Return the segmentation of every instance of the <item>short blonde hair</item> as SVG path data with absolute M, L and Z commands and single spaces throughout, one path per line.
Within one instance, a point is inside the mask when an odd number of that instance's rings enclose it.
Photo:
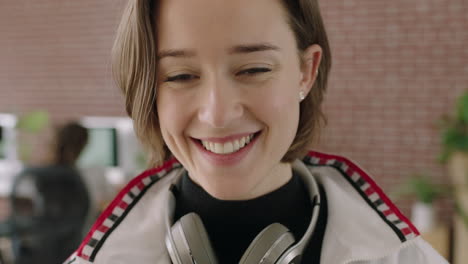
M 114 77 L 118 86 L 124 94 L 126 111 L 133 120 L 137 136 L 148 151 L 151 166 L 157 166 L 161 164 L 173 155 L 164 143 L 161 133 L 156 106 L 157 86 L 156 74 L 157 66 L 157 30 L 156 26 L 157 0 L 129 0 L 121 20 L 117 33 L 112 52 L 112 65 Z M 289 149 L 283 158 L 281 162 L 290 162 L 298 158 L 302 158 L 307 152 L 310 144 L 318 135 L 321 126 L 326 123 L 326 119 L 322 111 L 321 107 L 331 65 L 331 54 L 327 36 L 317 0 L 279 0 L 287 14 L 288 22 L 295 35 L 299 54 L 306 50 L 310 45 L 317 44 L 322 48 L 323 52 L 317 78 L 307 97 L 301 102 L 299 124 L 295 138 Z

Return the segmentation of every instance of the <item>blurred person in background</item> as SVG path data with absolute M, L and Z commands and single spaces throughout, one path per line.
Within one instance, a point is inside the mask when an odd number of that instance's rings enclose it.
M 69 122 L 57 129 L 52 146 L 52 160 L 49 165 L 42 167 L 31 167 L 22 171 L 15 181 L 11 195 L 12 207 L 12 241 L 15 259 L 15 264 L 30 264 L 39 263 L 44 264 L 48 263 L 53 264 L 60 263 L 72 253 L 83 237 L 83 230 L 90 206 L 90 200 L 87 189 L 83 180 L 75 165 L 77 160 L 88 141 L 88 131 L 76 122 Z
M 331 55 L 317 0 L 160 0 L 129 0 L 114 45 L 114 72 L 117 83 L 125 95 L 127 113 L 133 118 L 137 134 L 151 153 L 154 168 L 133 179 L 103 213 L 74 255 L 65 263 L 80 264 L 136 263 L 141 264 L 200 264 L 317 263 L 336 264 L 351 263 L 382 264 L 442 264 L 447 262 L 420 237 L 418 231 L 401 213 L 364 170 L 346 158 L 307 150 L 316 136 L 324 117 L 321 107 L 331 64 Z

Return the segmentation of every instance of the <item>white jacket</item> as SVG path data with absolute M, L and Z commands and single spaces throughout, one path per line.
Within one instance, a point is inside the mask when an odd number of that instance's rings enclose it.
M 303 177 L 314 177 L 324 188 L 326 194 L 328 209 L 328 216 L 321 254 L 321 263 L 334 264 L 437 264 L 449 263 L 420 237 L 418 231 L 387 197 L 367 173 L 346 158 L 311 151 L 303 161 L 296 161 L 292 168 Z M 91 263 L 104 264 L 162 264 L 171 263 L 164 241 L 166 229 L 164 217 L 167 212 L 167 199 L 170 185 L 183 173 L 184 169 L 175 159 L 158 168 L 147 171 L 131 181 L 119 194 L 99 218 L 79 248 L 65 263 L 70 264 L 87 264 Z

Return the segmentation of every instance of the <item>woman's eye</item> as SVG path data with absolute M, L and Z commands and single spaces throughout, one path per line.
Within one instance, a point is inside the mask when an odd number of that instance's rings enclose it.
M 269 72 L 272 70 L 268 68 L 251 68 L 249 69 L 243 70 L 238 73 L 237 75 L 255 75 L 261 73 Z
M 196 77 L 195 75 L 187 74 L 178 74 L 180 75 L 171 76 L 166 78 L 165 82 L 185 82 L 190 81 L 194 79 L 196 79 Z

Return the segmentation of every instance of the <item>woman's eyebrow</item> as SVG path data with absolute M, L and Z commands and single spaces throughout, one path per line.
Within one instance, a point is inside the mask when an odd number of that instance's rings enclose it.
M 175 50 L 163 50 L 157 53 L 157 59 L 160 60 L 166 57 L 182 58 L 186 58 L 193 57 L 196 55 L 196 51 L 186 50 L 180 49 L 182 50 L 177 50 L 173 49 Z
M 260 43 L 256 44 L 251 44 L 237 45 L 232 47 L 228 49 L 228 54 L 243 54 L 264 51 L 280 51 L 279 47 L 272 44 L 266 43 Z M 160 60 L 167 57 L 180 58 L 188 58 L 196 56 L 196 52 L 192 50 L 178 49 L 173 49 L 169 50 L 163 50 L 157 53 L 157 59 Z
M 259 43 L 257 44 L 237 45 L 229 49 L 229 54 L 236 54 L 241 53 L 239 54 L 265 51 L 280 51 L 279 47 L 269 43 Z

